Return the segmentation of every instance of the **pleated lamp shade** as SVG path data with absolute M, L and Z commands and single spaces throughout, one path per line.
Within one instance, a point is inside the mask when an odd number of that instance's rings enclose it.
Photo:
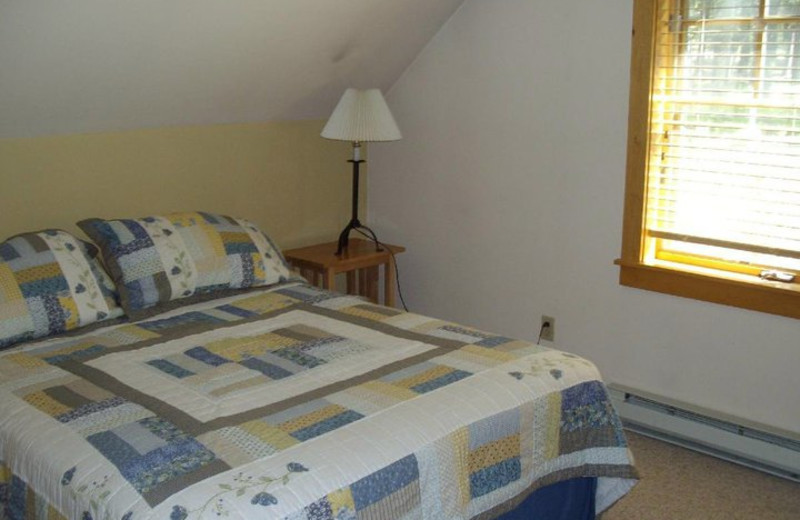
M 401 139 L 402 135 L 379 89 L 360 90 L 352 88 L 348 88 L 343 95 L 322 131 L 321 136 L 328 139 L 357 142 L 392 141 Z

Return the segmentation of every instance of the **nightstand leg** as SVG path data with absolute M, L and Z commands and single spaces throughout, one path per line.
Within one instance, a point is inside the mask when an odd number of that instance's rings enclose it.
M 391 307 L 395 307 L 395 288 L 396 280 L 393 262 L 391 258 L 387 263 L 383 264 L 384 272 L 384 305 Z
M 377 265 L 366 269 L 367 273 L 367 277 L 366 296 L 374 303 L 378 303 L 378 278 L 379 274 Z
M 334 290 L 335 286 L 335 272 L 331 269 L 327 269 L 324 273 L 323 284 L 323 288 L 329 290 Z
M 367 268 L 362 268 L 358 270 L 358 287 L 357 294 L 360 296 L 367 296 Z

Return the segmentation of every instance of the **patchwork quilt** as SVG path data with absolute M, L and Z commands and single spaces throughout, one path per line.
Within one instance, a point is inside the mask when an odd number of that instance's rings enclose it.
M 189 306 L 139 322 L 112 325 L 78 336 L 44 340 L 0 353 L 0 500 L 7 518 L 60 519 L 292 519 L 492 518 L 512 508 L 536 488 L 574 477 L 598 477 L 598 510 L 607 507 L 634 485 L 636 475 L 621 426 L 594 365 L 577 356 L 411 313 L 405 313 L 298 283 Z

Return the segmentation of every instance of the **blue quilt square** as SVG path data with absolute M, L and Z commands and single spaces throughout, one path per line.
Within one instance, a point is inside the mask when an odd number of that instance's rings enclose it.
M 64 276 L 52 276 L 54 277 L 44 278 L 33 280 L 19 284 L 19 286 L 24 298 L 30 298 L 51 295 L 69 291 L 69 287 Z
M 193 311 L 173 317 L 153 320 L 138 324 L 138 326 L 148 331 L 157 332 L 167 330 L 198 324 L 207 324 L 224 323 L 225 321 L 217 317 L 199 312 Z
M 280 289 L 275 292 L 299 301 L 306 303 L 316 303 L 338 297 L 333 293 L 324 291 L 311 287 L 300 286 L 290 288 Z
M 469 372 L 456 369 L 439 377 L 411 387 L 412 390 L 418 393 L 426 393 L 436 389 L 447 385 L 465 378 L 473 374 Z
M 187 350 L 183 353 L 187 356 L 212 366 L 220 366 L 231 362 L 231 361 L 214 353 L 203 347 L 198 346 Z
M 4 261 L 10 261 L 20 257 L 20 255 L 16 249 L 11 245 L 7 242 L 3 242 L 0 246 L 0 259 Z
M 149 242 L 146 244 L 141 244 L 145 247 L 149 247 L 154 245 L 149 235 L 143 226 L 135 220 L 131 219 L 124 219 L 119 221 L 135 239 L 133 242 L 140 241 L 145 242 L 143 241 Z
M 255 274 L 256 270 L 253 254 L 243 254 L 240 256 L 243 270 L 243 278 L 242 285 L 246 287 L 254 285 L 256 282 L 256 278 Z M 259 262 L 264 263 L 260 259 Z M 262 264 L 261 270 L 263 270 L 263 266 Z
M 326 361 L 309 354 L 303 350 L 303 345 L 282 348 L 274 351 L 273 354 L 289 361 L 301 367 L 304 367 L 310 369 L 326 363 Z
M 52 365 L 58 365 L 67 361 L 74 360 L 78 361 L 82 359 L 89 358 L 108 350 L 107 347 L 100 345 L 94 345 L 78 350 L 73 351 L 69 353 L 46 357 L 42 359 Z
M 379 501 L 419 479 L 419 471 L 417 458 L 412 454 L 388 466 L 365 477 L 350 486 L 357 512 Z
M 226 241 L 224 245 L 225 251 L 227 255 L 239 255 L 248 256 L 253 253 L 257 254 L 258 250 L 253 242 L 248 242 Z M 225 238 L 224 233 L 221 237 Z
M 28 487 L 26 483 L 16 476 L 12 476 L 11 480 L 2 496 L 7 497 L 8 503 L 4 504 L 6 511 L 10 518 L 14 519 L 18 518 L 22 519 L 34 514 L 34 511 L 28 511 L 26 516 L 27 495 Z
M 240 362 L 241 365 L 256 371 L 260 372 L 271 379 L 275 380 L 285 378 L 291 376 L 293 373 L 280 367 L 257 358 L 249 358 Z
M 168 421 L 158 418 L 148 418 L 136 422 L 145 430 L 165 442 L 162 443 L 148 443 L 155 448 L 143 454 L 122 437 L 136 428 L 118 428 L 114 430 L 101 432 L 88 436 L 87 440 L 101 453 L 118 468 L 121 473 L 139 493 L 146 493 L 158 485 L 196 470 L 208 464 L 216 459 L 214 453 L 190 436 L 179 430 Z M 138 445 L 140 449 L 147 444 L 139 439 Z
M 470 490 L 472 498 L 476 498 L 484 495 L 502 487 L 520 478 L 521 474 L 521 466 L 519 457 L 514 457 L 477 471 L 470 475 Z
M 141 279 L 123 283 L 123 285 L 128 295 L 130 305 L 134 308 L 143 308 L 150 303 L 145 298 L 146 295 L 154 294 L 153 289 L 155 286 L 152 277 L 143 278 Z
M 229 304 L 217 306 L 215 309 L 241 318 L 247 318 L 252 317 L 257 315 L 257 313 L 241 308 Z
M 337 518 L 327 497 L 323 497 L 323 498 L 305 507 L 303 512 L 308 520 L 327 520 Z
M 176 378 L 181 379 L 196 374 L 167 360 L 161 359 L 155 359 L 153 360 L 147 361 L 147 364 L 152 366 Z
M 32 301 L 39 300 L 44 309 L 47 321 L 48 329 L 48 333 L 53 334 L 60 333 L 66 331 L 66 324 L 69 314 L 59 301 L 58 297 L 54 293 L 29 300 L 29 305 Z
M 513 341 L 513 339 L 507 337 L 499 336 L 494 336 L 485 338 L 480 341 L 476 342 L 475 345 L 490 348 L 496 347 L 503 344 Z
M 351 410 L 346 411 L 318 422 L 312 425 L 290 433 L 291 436 L 299 440 L 304 441 L 318 436 L 360 419 L 365 416 Z
M 119 396 L 115 396 L 110 398 L 99 401 L 87 403 L 55 417 L 59 421 L 63 423 L 68 423 L 95 413 L 115 408 L 129 402 Z
M 129 475 L 125 470 L 142 457 L 135 449 L 111 431 L 104 431 L 88 436 L 87 440 L 109 459 L 114 465 L 118 467 L 126 478 L 130 481 Z
M 589 381 L 591 382 L 582 383 L 566 389 L 562 393 L 562 411 L 583 406 L 601 401 L 607 400 L 607 394 L 603 385 L 597 381 Z
M 220 220 L 213 214 L 212 214 L 205 212 L 198 212 L 207 223 L 212 224 L 221 224 Z

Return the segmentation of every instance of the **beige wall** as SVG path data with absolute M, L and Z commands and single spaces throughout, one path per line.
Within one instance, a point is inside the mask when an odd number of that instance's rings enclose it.
M 163 212 L 201 210 L 229 214 L 250 219 L 262 227 L 284 248 L 333 239 L 349 220 L 350 208 L 351 166 L 346 162 L 351 152 L 347 143 L 323 139 L 319 136 L 324 120 L 274 123 L 179 127 L 125 132 L 0 140 L 0 239 L 24 231 L 55 227 L 76 231 L 75 221 L 89 217 L 134 217 Z
M 405 296 L 412 310 L 458 321 L 513 336 L 536 340 L 542 313 L 556 317 L 556 346 L 584 355 L 598 364 L 606 379 L 800 433 L 798 370 L 800 366 L 800 320 L 787 318 L 622 287 L 613 260 L 619 256 L 625 172 L 628 87 L 632 1 L 467 0 L 386 96 L 405 139 L 372 150 L 370 189 L 370 221 L 384 240 L 407 246 L 407 252 L 398 257 Z

